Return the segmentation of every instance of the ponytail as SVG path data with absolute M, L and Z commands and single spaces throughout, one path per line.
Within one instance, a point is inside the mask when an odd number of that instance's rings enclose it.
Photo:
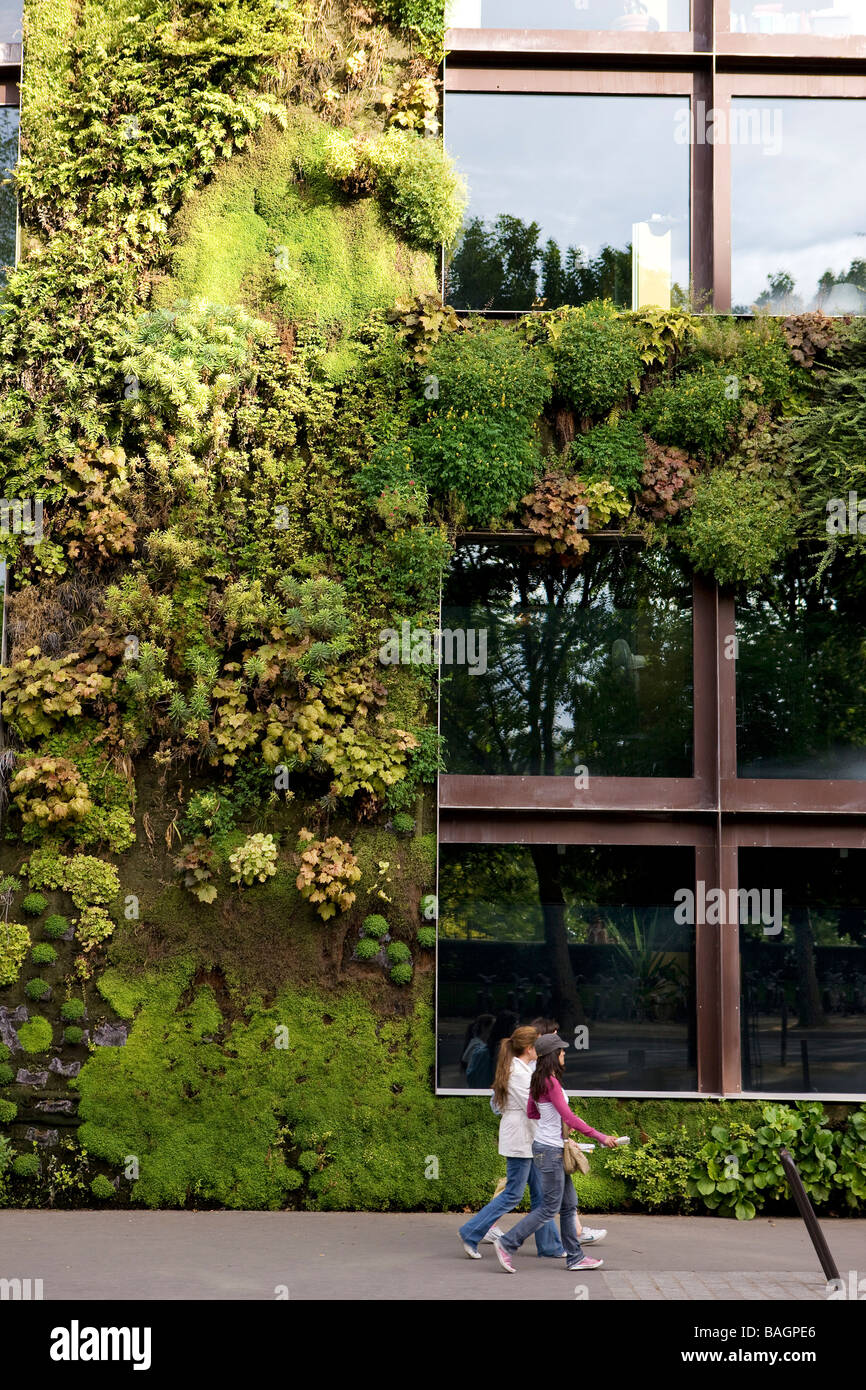
M 537 1031 L 534 1027 L 524 1026 L 516 1029 L 510 1037 L 504 1038 L 500 1044 L 493 1083 L 493 1092 L 494 1102 L 501 1112 L 505 1108 L 512 1063 L 515 1058 L 521 1055 L 533 1045 L 538 1035 Z

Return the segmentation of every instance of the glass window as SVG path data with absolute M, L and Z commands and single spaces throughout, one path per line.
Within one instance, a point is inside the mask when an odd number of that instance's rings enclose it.
M 0 183 L 0 287 L 4 283 L 7 269 L 15 264 L 16 252 L 17 204 L 13 186 L 9 183 Z M 17 162 L 18 146 L 19 111 L 17 107 L 0 107 L 0 179 L 8 179 Z
M 802 1093 L 866 1093 L 866 910 L 863 896 L 866 850 L 825 849 L 741 849 L 739 856 L 740 884 L 771 895 L 771 910 L 763 920 L 741 925 L 743 1083 L 745 1090 Z
M 759 34 L 814 35 L 833 37 L 866 34 L 866 3 L 862 0 L 836 0 L 833 4 L 810 7 L 804 6 L 801 0 L 776 0 L 772 3 L 739 3 L 731 6 L 730 32 Z
M 669 306 L 689 289 L 689 105 L 686 97 L 451 93 L 446 102 L 445 141 L 467 181 L 470 198 L 463 234 L 449 266 L 447 297 L 457 308 L 526 310 L 538 304 L 550 308 L 607 297 L 624 307 Z
M 851 99 L 742 98 L 733 98 L 730 133 L 732 178 L 732 291 L 734 312 L 748 313 L 752 306 L 775 315 L 819 309 L 829 314 L 862 313 L 866 310 L 866 101 Z M 717 141 L 724 133 L 714 130 Z
M 737 712 L 738 772 L 744 778 L 866 779 L 866 575 L 861 557 L 837 556 L 818 584 L 812 581 L 818 558 L 790 560 L 776 583 L 745 596 L 737 606 Z
M 491 1085 L 493 1060 L 502 1037 L 539 1016 L 551 1017 L 574 1045 L 566 1053 L 566 1084 L 577 1091 L 671 1091 L 696 1090 L 694 928 L 675 922 L 675 893 L 694 884 L 694 850 L 659 846 L 440 845 L 438 979 L 438 1086 L 443 1089 L 483 1089 Z
M 0 43 L 7 44 L 20 44 L 22 40 L 22 0 L 0 0 Z
M 449 773 L 576 776 L 582 768 L 588 776 L 690 776 L 692 772 L 692 597 L 690 580 L 665 553 L 645 554 L 632 545 L 593 543 L 580 566 L 567 568 L 557 561 L 540 561 L 529 546 L 460 546 L 443 596 L 441 714 L 446 769 Z M 476 660 L 448 667 L 449 633 L 465 633 L 465 648 Z
M 561 30 L 679 31 L 689 30 L 689 0 L 451 0 L 446 6 L 446 22 L 449 27 L 460 28 Z

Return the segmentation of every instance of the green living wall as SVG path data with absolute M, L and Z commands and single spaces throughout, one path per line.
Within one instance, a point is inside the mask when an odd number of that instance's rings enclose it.
M 0 882 L 0 1202 L 10 1204 L 455 1209 L 485 1201 L 501 1171 L 488 1103 L 432 1096 L 436 733 L 434 668 L 381 663 L 382 630 L 436 626 L 440 580 L 461 527 L 521 529 L 535 551 L 578 565 L 596 529 L 616 527 L 678 550 L 726 584 L 761 580 L 796 546 L 823 535 L 825 498 L 866 488 L 863 413 L 866 343 L 861 325 L 812 316 L 744 323 L 677 310 L 619 313 L 603 301 L 504 325 L 462 324 L 437 296 L 437 249 L 459 241 L 465 193 L 438 140 L 442 7 L 413 1 L 369 8 L 275 0 L 228 3 L 33 0 L 27 7 L 20 199 L 23 254 L 0 303 L 0 459 L 4 494 L 43 519 L 2 537 L 11 576 L 2 695 L 3 878 Z M 583 1107 L 591 1123 L 634 1136 L 634 1151 L 600 1156 L 581 1192 L 587 1209 L 714 1210 L 745 1217 L 785 1195 L 773 1152 L 781 1136 L 798 1151 L 815 1200 L 840 1212 L 866 1201 L 863 1109 L 595 1100 Z M 732 1152 L 748 1181 L 737 1188 L 727 1175 Z M 830 546 L 860 547 L 858 534 L 831 537 Z

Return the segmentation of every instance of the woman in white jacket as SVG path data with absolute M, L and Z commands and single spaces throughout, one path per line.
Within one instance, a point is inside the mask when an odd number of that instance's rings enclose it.
M 480 1258 L 479 1243 L 486 1240 L 493 1244 L 496 1220 L 517 1208 L 529 1183 L 531 1208 L 535 1208 L 541 1200 L 540 1178 L 532 1158 L 532 1146 L 537 1124 L 527 1116 L 530 1082 L 536 1058 L 534 1044 L 538 1034 L 534 1027 L 524 1026 L 516 1029 L 512 1035 L 501 1042 L 493 1084 L 493 1102 L 501 1114 L 498 1151 L 506 1160 L 506 1185 L 502 1192 L 460 1228 L 459 1234 L 465 1253 L 471 1258 Z M 565 1253 L 555 1220 L 550 1220 L 535 1233 L 538 1255 L 558 1257 Z

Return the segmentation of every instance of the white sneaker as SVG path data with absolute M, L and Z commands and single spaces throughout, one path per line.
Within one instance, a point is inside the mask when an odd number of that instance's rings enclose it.
M 599 1244 L 604 1240 L 607 1234 L 607 1229 L 596 1229 L 584 1227 L 578 1238 L 582 1244 Z
M 461 1237 L 459 1237 L 464 1251 L 467 1257 L 474 1259 L 481 1259 L 482 1257 L 480 1252 L 472 1247 L 472 1246 Z
M 496 1240 L 502 1238 L 505 1233 L 497 1225 L 493 1225 L 488 1231 L 482 1239 L 480 1243 L 486 1243 L 495 1244 Z

